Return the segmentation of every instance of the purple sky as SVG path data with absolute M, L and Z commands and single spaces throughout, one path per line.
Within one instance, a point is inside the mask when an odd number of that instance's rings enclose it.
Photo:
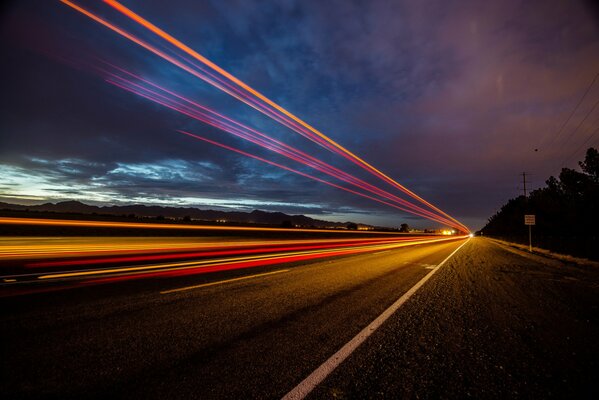
M 599 82 L 593 86 L 565 128 L 558 131 L 599 71 L 599 37 L 597 9 L 579 1 L 246 1 L 122 1 L 126 5 L 162 28 L 473 229 L 478 229 L 508 199 L 518 195 L 522 170 L 530 173 L 531 187 L 539 187 L 564 166 L 575 167 L 589 145 L 598 146 Z M 175 132 L 183 128 L 278 161 L 268 152 L 110 85 L 86 66 L 98 59 L 107 60 L 174 89 L 237 120 L 264 131 L 345 170 L 366 178 L 359 170 L 207 84 L 184 73 L 57 1 L 18 1 L 2 7 L 0 43 L 4 60 L 2 64 L 3 89 L 0 139 L 0 201 L 17 202 L 75 199 L 112 203 L 138 202 L 215 208 L 256 209 L 300 213 L 326 219 L 396 226 L 403 222 L 424 228 L 438 225 L 189 138 Z M 116 15 L 97 1 L 78 1 L 111 20 Z M 369 182 L 384 186 L 371 176 Z

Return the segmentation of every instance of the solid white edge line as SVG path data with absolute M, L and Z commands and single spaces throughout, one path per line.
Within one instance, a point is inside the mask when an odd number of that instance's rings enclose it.
M 319 367 L 294 388 L 285 395 L 281 400 L 298 400 L 303 399 L 330 374 L 354 351 L 374 332 L 396 311 L 429 279 L 456 253 L 471 239 L 468 239 L 446 258 L 397 300 L 380 315 Z

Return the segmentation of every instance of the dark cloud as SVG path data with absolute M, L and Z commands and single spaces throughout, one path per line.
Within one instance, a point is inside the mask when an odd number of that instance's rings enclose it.
M 593 89 L 568 128 L 557 139 L 554 135 L 599 69 L 599 37 L 596 14 L 584 2 L 570 1 L 368 1 L 173 1 L 126 1 L 127 5 L 160 26 L 432 202 L 476 228 L 506 200 L 517 194 L 518 172 L 532 172 L 537 185 L 560 169 L 562 161 L 575 151 L 597 124 L 597 111 L 574 135 L 572 130 L 599 97 L 599 86 Z M 278 158 L 205 125 L 109 85 L 89 68 L 100 59 L 124 66 L 252 126 L 261 129 L 364 178 L 363 173 L 228 96 L 145 52 L 58 2 L 24 1 L 5 7 L 1 19 L 1 36 L 3 89 L 0 146 L 0 165 L 12 178 L 0 184 L 0 194 L 30 196 L 62 198 L 95 193 L 98 201 L 142 200 L 177 204 L 182 199 L 231 206 L 320 214 L 342 219 L 349 215 L 364 222 L 399 224 L 409 217 L 372 202 L 202 143 L 175 132 L 184 128 L 280 162 Z M 80 1 L 107 17 L 116 17 L 96 2 Z M 426 226 L 424 222 L 410 219 L 411 224 Z

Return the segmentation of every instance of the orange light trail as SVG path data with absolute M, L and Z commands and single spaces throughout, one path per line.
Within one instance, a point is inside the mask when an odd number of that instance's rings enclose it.
M 199 262 L 183 264 L 178 263 L 159 265 L 158 268 L 171 268 L 165 271 L 137 272 L 131 275 L 111 277 L 86 282 L 89 283 L 106 283 L 127 280 L 142 278 L 169 277 L 193 275 L 199 274 L 257 267 L 317 259 L 379 251 L 396 249 L 401 247 L 447 241 L 463 240 L 469 236 L 461 236 L 451 238 L 437 238 L 420 240 L 408 243 L 401 243 L 382 245 L 377 245 L 343 249 L 339 250 L 329 250 L 310 252 L 297 252 L 276 254 L 256 257 L 257 259 L 222 260 L 215 264 L 214 261 L 198 266 Z M 149 266 L 154 269 L 158 266 Z
M 145 278 L 172 277 L 193 275 L 274 265 L 295 262 L 397 249 L 402 247 L 465 239 L 466 236 L 449 237 L 445 236 L 426 237 L 406 236 L 397 236 L 384 238 L 367 238 L 351 240 L 342 240 L 320 241 L 305 241 L 313 244 L 290 246 L 292 242 L 299 243 L 303 241 L 290 241 L 285 246 L 279 241 L 273 242 L 265 241 L 261 243 L 259 255 L 252 252 L 239 253 L 224 246 L 222 252 L 205 252 L 202 259 L 176 261 L 178 252 L 166 263 L 135 265 L 130 263 L 166 260 L 162 258 L 134 258 L 119 261 L 128 261 L 126 265 L 74 270 L 56 270 L 37 273 L 25 273 L 0 276 L 0 297 L 52 290 L 68 289 L 85 285 L 110 283 Z M 122 244 L 118 238 L 94 238 L 95 241 L 103 240 L 103 246 L 113 245 L 118 250 Z M 77 264 L 49 263 L 48 267 L 64 266 L 76 268 Z M 62 285 L 48 287 L 40 284 L 58 282 Z M 34 287 L 26 285 L 35 283 Z M 273 247 L 271 243 L 278 243 Z
M 96 221 L 65 220 L 59 219 L 23 218 L 0 217 L 0 225 L 25 225 L 48 226 L 80 227 L 103 228 L 123 228 L 146 229 L 163 229 L 170 230 L 174 229 L 185 230 L 192 230 L 239 231 L 270 232 L 292 232 L 329 233 L 333 232 L 337 233 L 360 234 L 365 234 L 363 232 L 348 230 L 335 230 L 291 228 L 250 227 L 229 226 L 207 225 L 194 225 L 163 223 L 144 223 L 122 222 Z M 391 232 L 377 232 L 377 234 L 387 234 L 392 235 L 397 233 Z
M 390 200 L 410 209 L 401 210 L 454 227 L 453 222 L 437 215 L 428 210 L 424 209 L 338 169 L 301 151 L 252 128 L 246 126 L 234 120 L 147 80 L 141 78 L 121 68 L 115 67 L 121 71 L 136 78 L 169 95 L 183 101 L 190 105 L 185 105 L 162 94 L 130 81 L 122 77 L 106 71 L 112 77 L 107 81 L 116 86 L 210 125 L 279 154 L 357 187 Z M 111 79 L 118 79 L 118 83 Z
M 27 267 L 34 267 L 36 268 L 93 265 L 116 263 L 147 262 L 152 261 L 169 260 L 190 258 L 243 255 L 265 253 L 277 251 L 292 251 L 326 249 L 332 249 L 341 247 L 388 243 L 394 243 L 408 241 L 419 240 L 415 238 L 406 237 L 402 238 L 362 240 L 358 241 L 353 240 L 331 243 L 328 241 L 323 241 L 316 244 L 310 244 L 299 242 L 294 242 L 277 245 L 267 242 L 262 242 L 258 245 L 250 246 L 243 246 L 238 248 L 231 246 L 221 246 L 190 251 L 184 251 L 178 250 L 175 254 L 123 255 L 116 257 L 88 258 L 80 258 L 72 260 L 48 261 L 35 262 L 24 265 Z M 79 253 L 79 257 L 86 255 Z
M 304 127 L 317 137 L 325 141 L 330 146 L 326 146 L 331 150 L 336 149 L 338 154 L 349 156 L 349 160 L 362 167 L 408 195 L 416 199 L 455 222 L 465 232 L 469 232 L 468 228 L 452 217 L 424 199 L 397 182 L 382 172 L 324 134 L 287 110 L 274 102 L 239 79 L 226 71 L 197 52 L 167 33 L 124 6 L 115 0 L 103 0 L 107 4 L 160 37 L 233 82 L 265 103 L 283 114 L 287 117 Z M 309 138 L 315 139 L 314 135 L 309 135 Z M 323 143 L 316 139 L 316 143 Z
M 267 245 L 275 247 L 281 246 L 324 244 L 353 244 L 365 241 L 365 238 L 308 239 L 294 240 L 285 239 L 272 241 L 260 240 L 242 240 L 234 238 L 227 238 L 227 242 L 215 241 L 215 239 L 194 237 L 190 238 L 132 237 L 80 237 L 76 238 L 38 237 L 34 240 L 26 237 L 5 237 L 0 243 L 0 262 L 5 260 L 89 257 L 101 257 L 121 255 L 152 254 L 171 252 L 187 252 L 210 251 L 217 249 L 236 249 L 255 248 Z M 400 236 L 370 237 L 366 240 L 370 241 L 409 240 L 414 237 L 403 234 L 397 234 Z
M 185 131 L 179 130 L 179 132 L 192 137 L 237 153 L 263 162 L 279 168 L 319 182 L 338 189 L 363 197 L 403 211 L 418 215 L 417 213 L 398 205 L 368 195 L 336 184 L 317 177 L 300 171 L 283 165 L 263 158 L 236 148 L 190 133 Z M 431 219 L 433 218 L 427 217 L 427 218 Z
M 65 4 L 80 12 L 117 33 L 150 51 L 189 73 L 211 84 L 288 127 L 303 136 L 342 156 L 406 194 L 439 213 L 454 223 L 449 225 L 463 232 L 468 232 L 468 228 L 457 220 L 403 186 L 316 129 L 266 97 L 189 47 L 116 1 L 112 0 L 104 0 L 104 2 L 137 23 L 206 66 L 235 84 L 260 101 L 248 100 L 249 96 L 240 95 L 238 89 L 231 89 L 231 85 L 226 84 L 220 79 L 215 80 L 214 75 L 206 76 L 206 72 L 202 70 L 204 74 L 198 72 L 186 65 L 129 33 L 88 11 L 68 0 L 60 0 Z M 278 116 L 274 116 L 272 110 L 279 111 Z

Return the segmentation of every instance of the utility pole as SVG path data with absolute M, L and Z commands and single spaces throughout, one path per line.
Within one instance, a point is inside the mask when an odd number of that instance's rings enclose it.
M 532 252 L 532 236 L 531 229 L 532 226 L 535 222 L 534 216 L 530 220 L 531 215 L 526 215 L 525 213 L 525 224 L 528 225 L 529 247 L 529 252 Z M 526 176 L 529 175 L 525 172 L 522 172 L 523 186 L 524 197 L 525 197 L 526 210 L 529 211 L 527 192 L 526 183 Z

